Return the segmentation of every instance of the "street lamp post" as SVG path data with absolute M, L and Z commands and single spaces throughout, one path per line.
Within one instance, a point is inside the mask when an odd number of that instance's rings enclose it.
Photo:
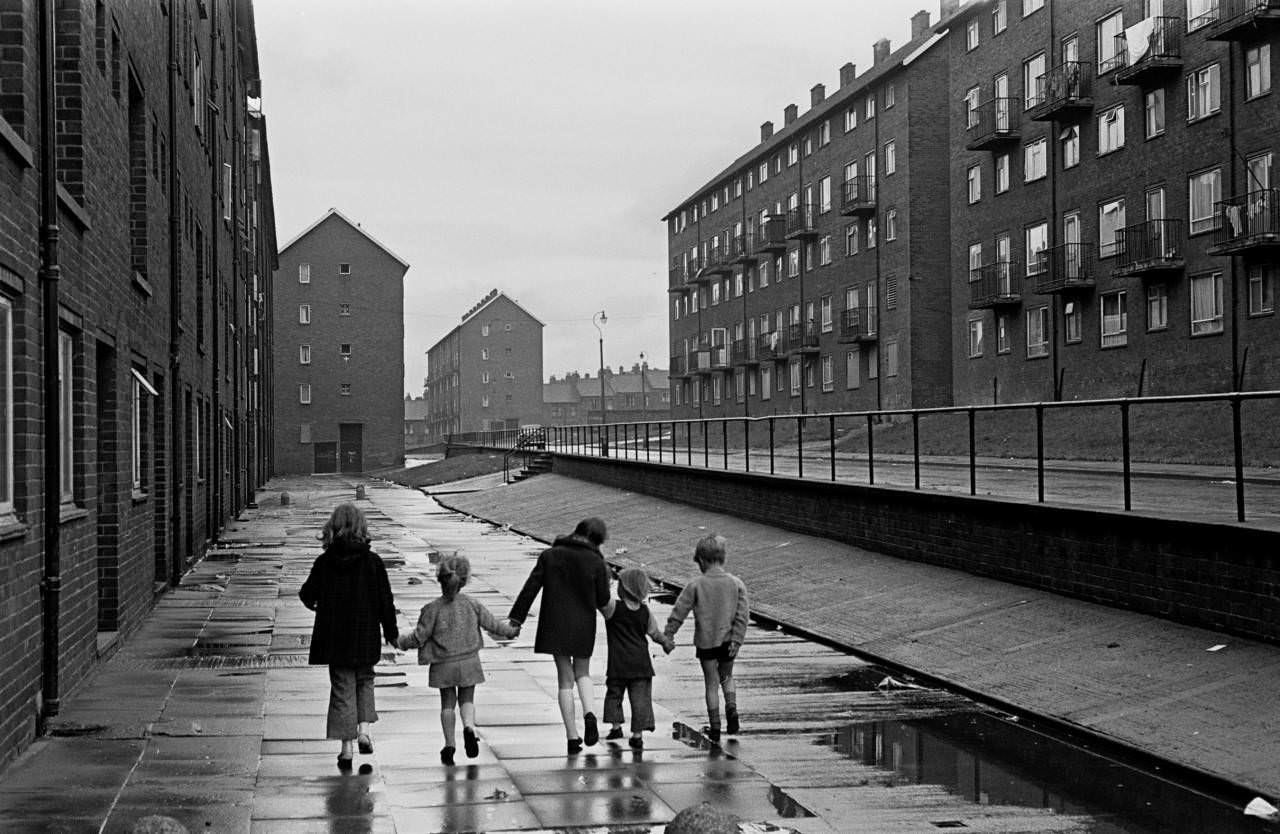
M 642 412 L 642 422 L 647 422 L 647 406 L 646 383 L 646 376 L 645 355 L 643 351 L 639 354 L 640 362 L 640 376 L 642 400 L 641 404 Z
M 603 331 L 602 326 L 607 323 L 606 311 L 602 310 L 593 315 L 592 321 L 598 332 L 599 338 L 599 365 L 600 387 L 601 431 L 601 455 L 608 457 L 608 449 L 604 426 L 606 422 L 605 389 L 603 343 Z

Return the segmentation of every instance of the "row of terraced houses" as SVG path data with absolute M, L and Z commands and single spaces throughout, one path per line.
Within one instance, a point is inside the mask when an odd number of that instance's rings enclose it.
M 0 0 L 0 635 L 0 764 L 11 759 L 32 740 L 39 726 L 144 617 L 161 589 L 177 580 L 268 476 L 270 437 L 270 288 L 276 248 L 265 120 L 261 111 L 254 16 L 251 0 L 77 1 Z
M 966 4 L 943 0 L 937 25 L 924 10 L 913 16 L 911 41 L 895 51 L 883 38 L 874 45 L 870 70 L 844 65 L 835 94 L 814 85 L 807 113 L 788 105 L 780 131 L 765 121 L 759 143 L 668 212 L 672 406 L 683 417 L 920 407 L 1280 387 L 1280 330 L 1273 307 L 1280 251 L 1280 197 L 1273 158 L 1280 142 L 1280 93 L 1273 92 L 1272 52 L 1280 38 L 1280 0 L 980 0 Z

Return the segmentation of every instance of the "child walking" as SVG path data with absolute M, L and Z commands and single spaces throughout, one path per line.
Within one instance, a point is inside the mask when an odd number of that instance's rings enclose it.
M 608 651 L 603 720 L 613 726 L 605 739 L 616 740 L 623 738 L 623 721 L 622 696 L 626 692 L 631 706 L 631 734 L 628 745 L 635 750 L 643 750 L 643 732 L 656 729 L 652 701 L 652 682 L 654 672 L 645 637 L 661 645 L 669 654 L 675 642 L 662 634 L 656 619 L 645 604 L 651 583 L 646 572 L 638 568 L 626 568 L 618 576 L 618 600 L 612 599 L 600 610 L 605 619 Z
M 749 616 L 749 601 L 747 589 L 740 579 L 725 570 L 725 538 L 711 534 L 698 542 L 694 558 L 702 573 L 687 584 L 679 595 L 665 627 L 664 634 L 670 640 L 692 610 L 695 624 L 694 646 L 703 671 L 706 703 L 709 721 L 708 738 L 718 744 L 721 735 L 720 690 L 723 690 L 727 733 L 736 736 L 740 728 L 733 674 L 734 660 L 744 640 Z
M 470 566 L 468 558 L 454 555 L 442 558 L 437 568 L 437 578 L 443 594 L 423 607 L 414 632 L 398 637 L 397 646 L 403 650 L 417 647 L 419 665 L 430 665 L 428 685 L 441 691 L 441 723 L 445 744 L 439 753 L 442 764 L 452 767 L 456 750 L 455 708 L 461 712 L 465 751 L 468 758 L 475 758 L 479 751 L 475 725 L 475 686 L 485 680 L 479 654 L 483 641 L 481 628 L 496 637 L 513 638 L 519 635 L 519 627 L 496 619 L 483 604 L 460 591 L 469 580 Z
M 374 698 L 374 666 L 381 658 L 381 637 L 394 646 L 398 633 L 393 597 L 384 563 L 370 548 L 366 518 L 354 504 L 346 503 L 336 506 L 320 534 L 325 550 L 315 561 L 298 594 L 305 607 L 316 612 L 308 661 L 314 665 L 328 665 L 331 688 L 327 719 L 326 738 L 342 740 L 337 766 L 344 773 L 351 772 L 355 745 L 366 756 L 374 752 L 368 726 L 378 720 Z M 371 772 L 371 765 L 361 765 L 361 772 Z

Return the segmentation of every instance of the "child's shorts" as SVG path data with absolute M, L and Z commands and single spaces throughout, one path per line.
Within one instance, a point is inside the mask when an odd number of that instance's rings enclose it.
M 730 654 L 731 642 L 725 642 L 719 646 L 710 648 L 696 648 L 696 657 L 700 660 L 715 660 L 723 662 L 729 661 L 733 659 Z

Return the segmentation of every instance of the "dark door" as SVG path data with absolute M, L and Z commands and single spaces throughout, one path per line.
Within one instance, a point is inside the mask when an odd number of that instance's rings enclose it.
M 339 468 L 342 473 L 357 473 L 363 471 L 362 440 L 362 424 L 339 424 Z
M 314 450 L 314 472 L 317 474 L 334 473 L 338 471 L 337 464 L 338 444 L 334 442 L 317 442 L 313 444 Z

